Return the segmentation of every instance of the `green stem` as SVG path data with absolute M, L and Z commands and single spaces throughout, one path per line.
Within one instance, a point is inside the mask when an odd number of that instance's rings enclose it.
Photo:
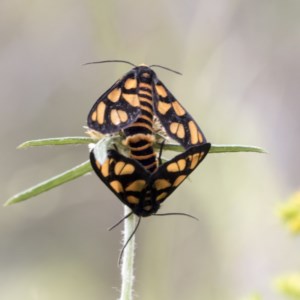
M 18 149 L 22 149 L 35 146 L 42 146 L 61 145 L 84 144 L 93 143 L 97 142 L 97 140 L 87 137 L 60 137 L 56 138 L 50 138 L 33 140 L 27 141 L 21 144 L 16 148 Z
M 26 200 L 39 194 L 69 181 L 77 178 L 92 170 L 90 163 L 88 161 L 84 163 L 56 176 L 34 186 L 22 192 L 15 195 L 6 201 L 5 206 Z M 63 145 L 97 143 L 97 140 L 87 137 L 62 137 L 60 138 L 53 138 L 33 140 L 25 142 L 18 147 L 23 149 L 34 146 Z M 218 153 L 241 152 L 246 152 L 267 153 L 264 149 L 252 146 L 234 145 L 212 145 L 209 153 Z M 164 150 L 171 151 L 180 152 L 184 151 L 183 147 L 177 144 L 164 144 Z M 103 142 L 105 139 L 117 144 L 121 150 L 123 146 L 120 137 L 104 137 Z M 158 148 L 161 145 L 154 145 Z
M 249 152 L 262 153 L 266 153 L 266 151 L 260 147 L 244 145 L 240 145 L 212 144 L 209 153 L 219 153 L 240 152 Z M 177 144 L 167 144 L 167 143 L 163 146 L 163 150 L 179 152 L 184 152 L 185 150 L 181 145 Z M 160 149 L 160 145 L 155 144 L 155 149 Z
M 79 177 L 91 171 L 92 169 L 91 165 L 89 160 L 69 170 L 49 179 L 38 184 L 20 193 L 15 195 L 9 199 L 5 202 L 4 206 L 6 206 L 20 202 L 32 197 L 39 195 L 39 194 L 70 181 Z
M 63 137 L 59 138 L 55 138 L 39 139 L 35 140 L 27 141 L 23 143 L 16 148 L 21 149 L 36 146 L 43 146 L 60 145 L 64 145 L 96 143 L 98 140 L 88 137 Z M 210 153 L 217 153 L 240 152 L 247 152 L 266 153 L 266 151 L 259 147 L 244 145 L 240 145 L 212 144 L 211 146 Z M 184 148 L 178 144 L 172 143 L 166 143 L 162 149 L 172 151 L 179 152 L 183 152 Z M 121 138 L 115 137 L 115 141 L 121 145 Z M 160 148 L 160 144 L 156 144 L 154 148 Z
M 133 298 L 134 271 L 133 266 L 134 266 L 135 244 L 135 236 L 134 234 L 124 251 L 122 260 L 121 273 L 121 291 L 120 300 L 132 300 Z M 137 219 L 136 215 L 133 214 L 124 220 L 123 243 L 123 247 L 126 242 L 130 237 L 134 230 L 136 225 Z M 128 215 L 132 210 L 124 204 L 124 216 Z
M 239 152 L 246 152 L 263 153 L 267 153 L 265 150 L 259 147 L 246 145 L 229 145 L 223 144 L 216 145 L 218 144 L 212 144 L 209 153 L 220 153 Z

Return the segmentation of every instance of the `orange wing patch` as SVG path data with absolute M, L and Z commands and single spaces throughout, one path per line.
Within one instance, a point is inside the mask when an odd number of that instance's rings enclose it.
M 128 78 L 125 82 L 124 87 L 126 88 L 124 89 L 130 90 L 128 89 L 133 89 L 137 88 L 137 80 L 134 78 Z
M 155 87 L 157 94 L 163 98 L 164 98 L 168 95 L 166 90 L 165 89 L 162 85 L 157 85 L 159 84 L 155 85 Z
M 115 164 L 114 171 L 115 175 L 128 175 L 133 173 L 135 169 L 135 167 L 131 164 L 126 163 L 122 161 L 120 161 Z
M 124 190 L 121 182 L 117 180 L 113 180 L 115 181 L 111 181 L 110 184 L 110 185 L 115 192 L 120 193 L 124 192 Z
M 135 107 L 139 107 L 140 105 L 139 99 L 137 94 L 129 94 L 123 93 L 122 96 L 131 106 Z
M 171 104 L 160 101 L 159 100 L 157 107 L 158 111 L 163 115 L 164 115 L 168 112 L 171 107 Z
M 194 121 L 189 121 L 188 125 L 191 138 L 191 143 L 195 145 L 195 144 L 202 143 L 203 141 L 203 136 L 199 131 L 197 127 L 197 126 Z
M 179 103 L 178 101 L 174 101 L 172 104 L 173 107 L 177 116 L 181 116 L 185 115 L 186 111 L 184 109 Z
M 169 180 L 165 179 L 157 179 L 156 181 L 155 179 L 154 186 L 157 189 L 155 190 L 160 190 L 165 189 L 171 186 L 171 182 L 170 184 Z
M 173 184 L 174 187 L 176 187 L 180 185 L 186 178 L 188 176 L 184 175 L 181 175 L 177 177 Z
M 110 115 L 111 120 L 114 125 L 118 125 L 127 121 L 128 120 L 128 116 L 126 112 L 122 110 L 112 109 Z M 99 121 L 98 122 L 101 124 Z
M 120 100 L 121 92 L 121 88 L 116 88 L 114 89 L 109 93 L 107 97 L 110 101 L 115 102 L 119 101 Z
M 170 129 L 171 133 L 175 134 L 177 137 L 181 139 L 185 137 L 185 130 L 183 125 L 179 123 L 175 122 L 172 122 L 170 125 Z

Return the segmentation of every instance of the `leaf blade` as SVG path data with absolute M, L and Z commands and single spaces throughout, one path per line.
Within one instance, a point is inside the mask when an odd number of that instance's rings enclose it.
M 40 194 L 56 187 L 70 181 L 75 179 L 93 170 L 88 159 L 88 161 L 82 163 L 76 166 L 71 169 L 66 171 L 40 183 L 17 194 L 8 199 L 4 204 L 4 206 L 8 206 L 28 199 L 36 196 Z
M 18 146 L 17 149 L 23 149 L 36 146 L 42 146 L 63 145 L 72 145 L 94 143 L 98 140 L 88 137 L 78 137 L 74 136 L 76 137 L 62 137 L 50 138 L 42 139 L 30 140 L 23 143 Z

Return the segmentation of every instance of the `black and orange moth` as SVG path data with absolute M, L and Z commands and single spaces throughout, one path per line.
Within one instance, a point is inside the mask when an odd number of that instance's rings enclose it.
M 119 263 L 126 246 L 136 231 L 140 223 L 141 217 L 165 214 L 157 214 L 162 202 L 166 200 L 174 191 L 193 171 L 201 162 L 209 152 L 210 146 L 200 128 L 191 116 L 159 79 L 151 67 L 142 65 L 136 66 L 115 83 L 94 104 L 88 116 L 87 124 L 90 129 L 105 134 L 124 133 L 125 137 L 124 143 L 130 151 L 130 157 L 125 156 L 115 149 L 108 149 L 102 157 L 97 150 L 98 144 L 90 151 L 90 161 L 95 172 L 108 188 L 126 205 L 131 209 L 131 213 L 118 222 L 113 228 L 133 213 L 139 217 L 136 227 L 124 245 L 120 254 Z M 168 135 L 184 147 L 185 151 L 161 165 L 154 150 L 153 143 L 155 142 L 153 124 L 155 115 Z M 168 213 L 169 215 L 174 214 L 193 216 L 182 213 Z
M 210 148 L 210 144 L 206 143 L 192 147 L 159 166 L 155 171 L 151 173 L 146 169 L 136 160 L 127 157 L 112 149 L 107 151 L 106 156 L 103 160 L 92 151 L 90 154 L 90 161 L 95 172 L 99 177 L 114 194 L 138 216 L 146 217 L 155 214 L 159 209 L 161 204 L 191 173 L 200 163 L 204 159 Z
M 175 98 L 172 94 L 158 78 L 155 72 L 150 67 L 143 65 L 135 67 L 116 82 L 99 98 L 93 106 L 88 116 L 88 127 L 103 134 L 112 134 L 123 130 L 126 137 L 125 144 L 131 149 L 131 157 L 137 160 L 148 170 L 152 172 L 158 167 L 156 155 L 153 149 L 154 136 L 153 135 L 153 115 L 157 116 L 158 119 L 168 135 L 179 143 L 186 149 L 198 145 L 205 144 L 206 140 L 198 125 L 186 110 Z

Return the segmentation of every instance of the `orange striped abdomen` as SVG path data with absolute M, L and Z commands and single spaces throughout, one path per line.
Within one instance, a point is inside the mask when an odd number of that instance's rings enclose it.
M 148 171 L 152 172 L 157 169 L 157 162 L 156 153 L 154 152 L 153 145 L 154 138 L 153 135 L 153 117 L 152 90 L 151 81 L 150 77 L 145 76 L 144 78 L 142 75 L 139 85 L 139 90 L 138 94 L 140 103 L 141 113 L 137 120 L 133 123 L 128 126 L 124 131 L 126 138 L 126 145 L 130 148 L 131 157 L 135 159 L 141 163 Z

